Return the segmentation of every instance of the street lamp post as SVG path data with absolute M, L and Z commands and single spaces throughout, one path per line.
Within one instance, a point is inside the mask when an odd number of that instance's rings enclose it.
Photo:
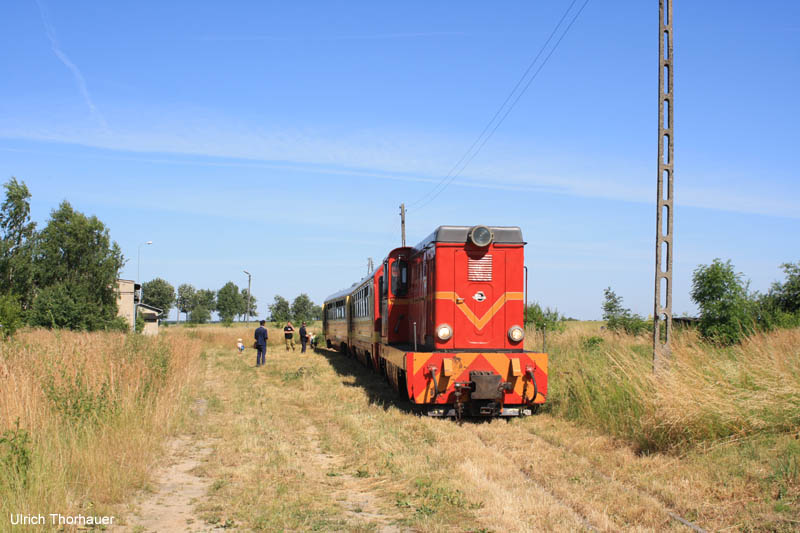
M 153 241 L 151 240 L 141 243 L 137 246 L 137 279 L 136 284 L 140 285 L 139 294 L 139 302 L 134 304 L 134 331 L 136 331 L 136 321 L 138 317 L 138 306 L 141 302 L 143 298 L 143 291 L 141 287 L 140 278 L 140 263 L 141 247 L 144 245 L 152 245 Z
M 244 270 L 243 271 L 248 277 L 248 292 L 247 290 L 248 295 L 246 311 L 245 316 L 246 322 L 249 322 L 251 297 L 251 275 L 248 271 Z

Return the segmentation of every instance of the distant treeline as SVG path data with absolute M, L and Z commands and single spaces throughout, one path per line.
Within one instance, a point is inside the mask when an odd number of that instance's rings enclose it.
M 142 285 L 142 302 L 162 310 L 162 317 L 166 317 L 173 307 L 178 308 L 178 321 L 182 312 L 185 316 L 185 321 L 192 323 L 207 323 L 211 318 L 211 312 L 217 312 L 222 323 L 231 323 L 234 319 L 245 320 L 258 316 L 257 311 L 256 298 L 251 295 L 249 299 L 250 306 L 248 311 L 248 296 L 246 287 L 240 290 L 236 284 L 230 281 L 217 291 L 209 289 L 196 289 L 190 284 L 182 284 L 175 290 L 170 283 L 160 278 L 156 278 Z M 298 322 L 316 320 L 320 320 L 322 316 L 322 308 L 312 302 L 307 294 L 301 294 L 291 303 L 280 295 L 276 295 L 273 304 L 269 305 L 270 320 L 281 323 L 291 320 Z

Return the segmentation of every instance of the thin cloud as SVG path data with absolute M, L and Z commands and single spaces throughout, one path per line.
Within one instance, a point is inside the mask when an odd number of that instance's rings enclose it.
M 337 35 L 325 36 L 290 36 L 268 35 L 236 36 L 216 36 L 212 35 L 200 37 L 199 40 L 208 41 L 245 42 L 274 41 L 326 41 L 367 40 L 415 39 L 415 38 L 450 37 L 460 37 L 468 34 L 464 32 L 458 32 L 435 31 L 431 32 L 411 32 L 368 34 Z
M 56 37 L 55 30 L 50 22 L 46 9 L 40 0 L 36 1 L 45 30 L 47 36 L 51 44 L 51 48 L 60 61 L 70 70 L 81 93 L 91 113 L 100 123 L 104 130 L 108 128 L 106 121 L 95 105 L 88 91 L 84 76 L 78 68 L 61 49 L 60 45 Z

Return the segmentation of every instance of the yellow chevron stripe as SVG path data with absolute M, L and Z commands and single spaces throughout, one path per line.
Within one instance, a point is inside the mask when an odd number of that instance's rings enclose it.
M 466 304 L 458 295 L 456 292 L 448 291 L 435 292 L 435 298 L 440 299 L 453 301 L 456 305 L 475 326 L 480 330 L 485 326 L 504 305 L 508 301 L 522 301 L 524 298 L 524 293 L 520 292 L 507 292 L 501 295 L 484 315 L 479 318 Z M 463 301 L 458 302 L 459 298 Z

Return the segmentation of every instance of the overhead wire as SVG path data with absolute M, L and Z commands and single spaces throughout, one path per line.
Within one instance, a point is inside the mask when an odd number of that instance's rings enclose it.
M 583 11 L 590 0 L 585 0 L 539 66 L 521 90 L 517 94 L 510 106 L 506 107 L 509 102 L 560 28 L 578 0 L 573 0 L 567 8 L 552 32 L 515 86 L 473 143 L 446 175 L 434 188 L 411 205 L 418 209 L 422 209 L 438 197 L 461 173 L 478 154 L 504 121 L 547 63 Z M 502 112 L 506 108 L 500 119 L 496 119 Z M 485 133 L 491 128 L 487 136 Z
M 503 110 L 525 79 L 563 23 L 567 16 L 574 6 L 577 0 L 573 0 L 564 12 L 547 39 L 510 92 L 480 133 L 467 150 L 444 177 L 435 185 L 433 189 L 421 197 L 410 205 L 410 208 L 422 202 L 428 196 L 441 187 L 442 185 L 468 156 L 479 142 Z

